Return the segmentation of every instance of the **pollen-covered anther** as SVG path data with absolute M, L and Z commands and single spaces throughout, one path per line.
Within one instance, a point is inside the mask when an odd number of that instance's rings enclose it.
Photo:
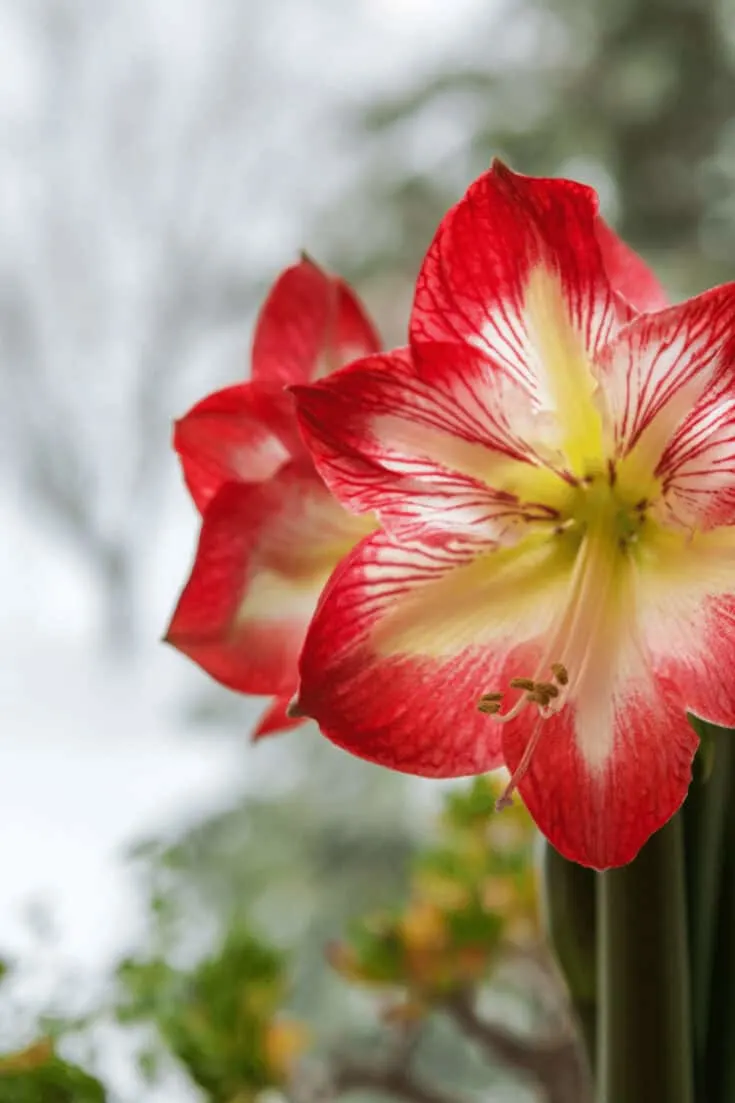
M 491 692 L 481 696 L 477 704 L 478 710 L 483 713 L 491 715 L 498 713 L 500 711 L 502 700 L 502 693 L 498 692 Z
M 569 681 L 569 676 L 566 668 L 561 662 L 556 662 L 551 664 L 550 668 L 557 683 L 561 686 L 566 686 Z
M 535 691 L 551 698 L 555 698 L 559 696 L 559 688 L 557 684 L 553 682 L 537 682 L 535 686 Z
M 497 722 L 504 723 L 514 719 L 529 705 L 537 705 L 540 719 L 545 719 L 559 711 L 564 706 L 567 694 L 563 691 L 569 681 L 568 671 L 564 665 L 557 662 L 549 666 L 554 680 L 540 680 L 524 676 L 512 678 L 509 683 L 510 688 L 524 691 L 512 707 L 505 713 L 500 712 L 503 693 L 495 692 L 485 694 L 478 700 L 478 710 L 493 717 Z

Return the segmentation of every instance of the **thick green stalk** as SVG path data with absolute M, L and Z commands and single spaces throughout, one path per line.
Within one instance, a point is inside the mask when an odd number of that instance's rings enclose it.
M 541 866 L 541 898 L 543 923 L 555 957 L 567 983 L 570 999 L 576 1015 L 591 1071 L 594 1071 L 596 1051 L 596 876 L 593 871 L 565 859 L 544 839 Z
M 689 970 L 682 824 L 678 815 L 651 838 L 635 860 L 627 866 L 598 875 L 598 1038 L 598 1069 L 599 1103 L 694 1103 L 690 1024 Z
M 692 1011 L 696 1077 L 699 1097 L 705 1098 L 705 1082 L 707 1067 L 706 1046 L 709 1026 L 715 950 L 725 851 L 726 823 L 733 795 L 733 771 L 735 767 L 735 733 L 692 718 L 692 724 L 702 740 L 702 746 L 695 762 L 694 780 L 683 809 L 692 987 Z
M 724 827 L 720 843 L 722 861 L 717 892 L 713 893 L 710 921 L 714 929 L 712 944 L 707 1004 L 704 1010 L 707 1032 L 705 1053 L 700 1065 L 701 1098 L 710 1103 L 732 1103 L 735 1097 L 735 803 L 732 799 L 735 794 L 735 732 L 718 728 L 712 782 L 716 781 L 726 789 Z M 704 857 L 701 851 L 692 858 Z
M 718 936 L 715 951 L 715 960 L 708 1020 L 709 1024 L 706 1053 L 702 1073 L 704 1089 L 702 1096 L 708 1103 L 732 1103 L 735 1097 L 735 855 L 728 854 L 723 870 L 722 892 L 719 902 Z M 735 847 L 735 836 L 728 841 L 729 848 Z

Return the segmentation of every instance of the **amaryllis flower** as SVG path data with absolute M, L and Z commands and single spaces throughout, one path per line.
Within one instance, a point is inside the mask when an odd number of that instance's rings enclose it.
M 301 721 L 285 714 L 297 684 L 297 660 L 307 625 L 323 585 L 337 561 L 375 525 L 373 521 L 351 515 L 336 502 L 319 477 L 299 436 L 293 399 L 284 389 L 285 385 L 311 380 L 381 347 L 375 330 L 351 289 L 306 258 L 280 275 L 263 308 L 254 334 L 251 380 L 216 392 L 199 403 L 175 425 L 174 442 L 191 495 L 202 514 L 202 529 L 192 572 L 180 598 L 165 638 L 221 683 L 239 692 L 276 696 L 258 727 L 254 737 L 290 727 Z
M 686 710 L 719 724 L 735 726 L 735 285 L 719 288 L 667 309 L 652 277 L 599 221 L 595 193 L 571 181 L 525 178 L 499 165 L 481 177 L 443 221 L 420 271 L 410 326 L 410 348 L 364 360 L 311 387 L 296 388 L 303 427 L 320 471 L 341 502 L 358 513 L 376 510 L 385 529 L 365 539 L 335 572 L 312 623 L 301 661 L 300 709 L 317 719 L 326 736 L 364 758 L 426 776 L 480 773 L 503 760 L 512 774 L 506 797 L 518 788 L 539 827 L 565 856 L 599 868 L 626 863 L 683 802 L 697 743 Z

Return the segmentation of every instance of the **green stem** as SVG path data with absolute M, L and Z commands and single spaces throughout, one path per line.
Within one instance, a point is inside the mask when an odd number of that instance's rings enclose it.
M 712 913 L 709 917 L 714 929 L 707 1003 L 704 1014 L 707 1028 L 706 1051 L 700 1067 L 701 1097 L 709 1103 L 731 1103 L 735 1096 L 735 979 L 735 805 L 731 796 L 735 790 L 735 749 L 731 745 L 735 732 L 719 729 L 712 780 L 721 781 L 720 771 L 728 773 L 729 786 L 724 828 L 721 843 L 722 863 L 719 882 L 719 893 L 714 896 Z
M 596 1051 L 596 876 L 593 871 L 564 858 L 544 839 L 541 863 L 541 895 L 543 923 L 556 960 L 566 981 L 571 1002 L 575 1012 L 590 1068 L 594 1072 Z
M 695 777 L 683 809 L 688 899 L 692 988 L 692 1008 L 695 1060 L 697 1070 L 698 1096 L 703 1096 L 705 1075 L 707 1070 L 706 1049 L 713 978 L 714 953 L 725 850 L 726 822 L 732 798 L 733 772 L 735 765 L 734 733 L 691 717 L 694 727 L 703 742 L 695 763 Z
M 731 1103 L 735 1096 L 735 1049 L 733 1042 L 735 1027 L 735 931 L 735 862 L 728 856 L 725 864 L 722 893 L 719 903 L 719 918 L 716 954 L 716 970 L 713 976 L 706 1055 L 703 1065 L 704 1097 L 710 1103 Z
M 600 1103 L 694 1103 L 690 1031 L 689 974 L 682 823 L 678 815 L 651 838 L 635 860 L 627 866 L 600 874 L 598 884 L 599 956 L 598 960 L 599 1036 L 598 1060 Z

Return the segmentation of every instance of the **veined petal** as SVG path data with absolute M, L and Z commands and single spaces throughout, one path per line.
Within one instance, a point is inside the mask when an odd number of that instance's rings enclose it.
M 314 386 L 294 388 L 303 433 L 319 471 L 334 493 L 347 507 L 358 512 L 377 511 L 386 527 L 400 528 L 417 523 L 451 532 L 481 525 L 487 537 L 495 537 L 521 518 L 554 517 L 553 500 L 566 492 L 567 485 L 552 468 L 553 452 L 543 458 L 525 438 L 540 434 L 539 419 L 534 417 L 525 394 L 508 378 L 494 371 L 483 354 L 467 345 L 433 343 L 362 360 Z
M 288 708 L 296 690 L 295 684 L 292 692 L 276 698 L 271 705 L 262 716 L 252 735 L 253 742 L 257 742 L 264 737 L 285 732 L 303 724 L 304 718 L 289 715 Z
M 509 654 L 522 640 L 534 637 L 550 625 L 563 599 L 570 563 L 557 543 L 532 537 L 517 547 L 501 548 L 485 542 L 435 535 L 399 540 L 384 530 L 365 539 L 337 569 L 324 593 L 309 630 L 300 661 L 301 682 L 297 704 L 302 712 L 316 719 L 326 737 L 360 757 L 405 772 L 437 777 L 457 776 L 486 771 L 499 763 L 500 727 L 477 710 L 479 697 L 503 684 Z
M 328 275 L 311 260 L 306 257 L 298 264 L 287 269 L 275 283 L 262 309 L 254 336 L 252 352 L 252 378 L 257 381 L 287 385 L 317 379 L 354 359 L 379 351 L 380 339 L 358 298 L 343 280 Z
M 229 481 L 256 483 L 267 479 L 292 457 L 305 454 L 296 426 L 292 398 L 280 388 L 250 383 L 244 383 L 220 390 L 206 397 L 174 424 L 173 446 L 179 455 L 186 484 L 198 509 L 202 512 L 223 485 Z
M 604 268 L 596 230 L 597 198 L 591 188 L 566 180 L 538 179 L 520 176 L 498 163 L 478 179 L 443 221 L 420 271 L 411 322 L 411 341 L 466 341 L 486 352 L 494 364 L 522 386 L 541 408 L 558 407 L 560 385 L 574 397 L 574 391 L 589 384 L 585 369 L 590 355 L 605 344 L 618 325 L 613 292 Z M 538 348 L 539 337 L 546 345 Z
M 568 696 L 562 708 L 535 719 L 526 712 L 507 723 L 502 747 L 508 768 L 520 773 L 519 788 L 539 828 L 565 856 L 602 870 L 631 860 L 649 836 L 675 812 L 686 796 L 697 739 L 686 718 L 686 683 L 680 676 L 682 660 L 689 661 L 697 651 L 698 620 L 704 588 L 714 582 L 704 563 L 707 558 L 725 587 L 735 570 L 727 565 L 724 549 L 702 548 L 704 558 L 689 554 L 683 533 L 662 533 L 663 546 L 647 538 L 637 550 L 620 555 L 614 544 L 600 543 L 595 555 L 593 538 L 581 549 L 579 586 L 570 588 L 569 614 L 553 634 L 553 654 L 558 654 L 569 673 Z M 528 656 L 526 666 L 534 670 L 538 655 Z M 707 583 L 693 565 L 699 560 Z M 548 663 L 549 640 L 542 642 Z M 584 562 L 585 546 L 591 553 Z
M 321 589 L 336 563 L 366 531 L 366 521 L 357 521 L 340 508 L 313 471 L 290 464 L 265 483 L 255 485 L 225 484 L 206 510 L 194 566 L 168 629 L 167 640 L 227 687 L 247 693 L 287 695 L 296 681 L 296 663 L 305 632 Z
M 668 306 L 668 299 L 658 280 L 639 255 L 632 249 L 598 216 L 595 227 L 595 231 L 606 273 L 615 292 L 623 297 L 635 313 L 658 311 Z
M 711 723 L 728 728 L 735 728 L 735 681 L 731 673 L 735 667 L 735 596 L 707 600 L 701 609 L 695 647 L 691 646 L 692 638 L 690 633 L 688 650 L 678 649 L 660 661 L 661 667 L 666 671 L 671 682 L 675 684 L 686 710 Z
M 638 555 L 636 600 L 641 636 L 650 665 L 674 687 L 682 708 L 724 727 L 735 727 L 735 679 L 731 676 L 735 659 L 735 527 L 727 526 L 704 531 L 662 530 L 642 544 Z
M 697 739 L 685 716 L 688 710 L 723 726 L 735 725 L 735 694 L 728 656 L 734 659 L 735 530 L 724 529 L 692 535 L 662 528 L 646 537 L 624 562 L 622 584 L 612 594 L 608 609 L 603 595 L 596 604 L 600 623 L 589 634 L 589 660 L 581 693 L 559 712 L 547 718 L 519 788 L 539 828 L 566 857 L 599 869 L 630 862 L 647 838 L 673 815 L 686 796 Z M 523 714 L 505 727 L 503 749 L 509 769 L 517 769 L 532 734 L 532 721 Z
M 600 699 L 598 716 L 590 710 L 585 722 L 601 725 L 595 736 L 609 742 L 612 750 L 603 763 L 591 766 L 579 737 L 580 722 L 573 705 L 544 721 L 545 728 L 518 789 L 538 827 L 560 853 L 569 859 L 600 870 L 630 862 L 648 838 L 676 812 L 685 798 L 691 778 L 691 765 L 698 741 L 671 686 L 659 677 L 631 682 L 612 699 Z M 504 727 L 503 750 L 508 768 L 517 769 L 529 739 L 529 718 L 521 716 Z
M 657 469 L 666 498 L 667 507 L 679 522 L 692 527 L 707 528 L 735 523 L 735 387 L 727 372 L 719 381 L 706 388 L 701 398 L 680 424 L 666 447 Z
M 735 284 L 716 288 L 688 301 L 655 314 L 643 315 L 626 327 L 598 358 L 598 369 L 608 421 L 612 428 L 617 454 L 624 457 L 631 481 L 650 479 L 655 472 L 661 475 L 674 468 L 678 432 L 688 433 L 687 425 L 693 428 L 700 410 L 731 388 L 732 367 L 735 354 L 735 329 L 732 322 L 735 305 Z M 673 448 L 674 456 L 665 457 L 669 446 Z

